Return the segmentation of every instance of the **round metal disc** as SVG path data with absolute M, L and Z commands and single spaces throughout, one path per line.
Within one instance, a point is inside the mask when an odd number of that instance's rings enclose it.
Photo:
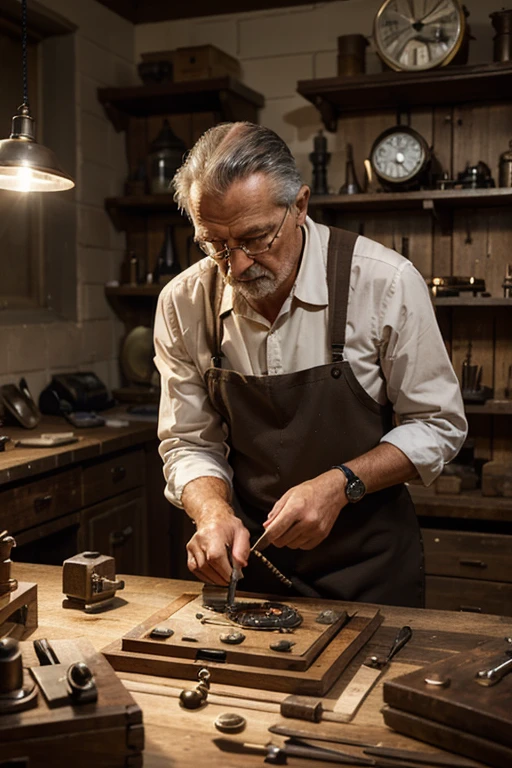
M 238 733 L 244 730 L 246 723 L 246 719 L 242 716 L 236 713 L 230 713 L 224 713 L 218 716 L 214 723 L 215 726 L 219 731 L 227 733 Z

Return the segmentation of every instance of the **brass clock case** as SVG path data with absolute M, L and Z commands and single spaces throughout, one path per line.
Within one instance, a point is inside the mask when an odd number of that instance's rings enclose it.
M 422 66 L 403 66 L 389 56 L 379 39 L 379 31 L 382 18 L 391 4 L 396 2 L 396 0 L 384 0 L 375 17 L 373 28 L 373 39 L 378 53 L 382 60 L 392 69 L 396 71 L 408 71 L 417 72 L 446 66 L 457 56 L 464 42 L 467 32 L 466 16 L 463 5 L 457 0 L 450 0 L 459 16 L 459 31 L 456 43 L 447 53 L 445 57 L 433 64 Z
M 400 125 L 396 125 L 382 132 L 375 140 L 372 146 L 369 157 L 372 169 L 384 188 L 397 191 L 407 189 L 419 185 L 426 174 L 430 165 L 432 158 L 432 152 L 427 142 L 423 136 L 409 126 Z M 413 175 L 406 178 L 397 178 L 395 179 L 381 173 L 374 159 L 375 153 L 378 148 L 386 139 L 395 134 L 406 134 L 412 137 L 420 146 L 423 152 L 423 160 L 416 170 Z

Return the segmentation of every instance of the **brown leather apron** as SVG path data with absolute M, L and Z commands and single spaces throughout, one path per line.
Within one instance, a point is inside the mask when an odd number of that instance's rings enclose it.
M 392 407 L 380 405 L 369 396 L 358 382 L 343 354 L 352 255 L 357 234 L 331 228 L 328 253 L 329 319 L 332 359 L 328 364 L 292 373 L 268 376 L 242 375 L 235 371 L 222 369 L 222 318 L 218 311 L 223 285 L 221 277 L 216 280 L 216 296 L 212 300 L 216 327 L 208 329 L 213 349 L 212 367 L 205 372 L 205 379 L 212 404 L 229 426 L 229 460 L 234 472 L 235 511 L 255 538 L 263 532 L 262 525 L 274 503 L 289 489 L 330 469 L 333 465 L 349 461 L 377 446 L 381 438 L 392 426 Z M 361 502 L 344 506 L 328 538 L 311 551 L 269 547 L 264 554 L 288 576 L 293 576 L 298 593 L 339 599 L 398 605 L 423 606 L 423 548 L 414 506 L 404 484 L 364 496 Z M 284 594 L 286 588 L 255 557 L 251 557 L 240 589 Z

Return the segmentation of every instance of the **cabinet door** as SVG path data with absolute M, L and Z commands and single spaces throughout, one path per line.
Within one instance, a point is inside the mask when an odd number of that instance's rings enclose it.
M 146 507 L 143 488 L 116 496 L 104 502 L 82 510 L 81 515 L 80 542 L 82 550 L 92 550 L 114 557 L 116 562 L 116 574 L 143 574 L 145 570 L 144 554 L 145 548 L 144 530 Z

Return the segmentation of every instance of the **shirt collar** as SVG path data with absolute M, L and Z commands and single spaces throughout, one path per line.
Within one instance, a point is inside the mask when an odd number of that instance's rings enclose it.
M 304 228 L 305 235 L 304 252 L 294 288 L 294 298 L 304 303 L 319 306 L 326 306 L 328 302 L 328 289 L 326 271 L 326 250 L 323 246 L 317 227 L 311 218 L 307 217 Z M 232 311 L 245 314 L 249 308 L 244 300 L 242 306 L 230 285 L 225 285 L 218 314 L 223 315 Z

